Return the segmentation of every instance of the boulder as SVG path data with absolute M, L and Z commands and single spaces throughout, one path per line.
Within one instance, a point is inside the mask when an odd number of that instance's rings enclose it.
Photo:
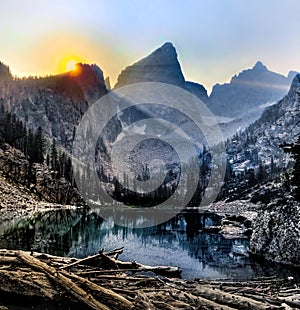
M 286 201 L 284 205 L 280 202 L 275 201 L 269 204 L 265 209 L 260 211 L 254 223 L 252 236 L 250 242 L 250 252 L 254 255 L 259 256 L 272 261 L 292 265 L 300 266 L 300 208 L 299 203 L 291 200 L 290 201 Z

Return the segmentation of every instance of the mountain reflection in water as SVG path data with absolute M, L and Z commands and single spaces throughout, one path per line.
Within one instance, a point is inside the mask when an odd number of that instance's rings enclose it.
M 83 257 L 97 253 L 101 247 L 108 250 L 124 246 L 124 251 L 119 258 L 128 261 L 137 261 L 144 264 L 155 265 L 167 265 L 178 266 L 183 269 L 182 278 L 209 278 L 214 279 L 218 278 L 247 279 L 252 277 L 276 275 L 282 271 L 275 266 L 265 265 L 251 260 L 247 255 L 248 239 L 226 239 L 220 234 L 213 234 L 201 232 L 202 225 L 218 225 L 221 217 L 212 213 L 185 212 L 160 225 L 144 228 L 123 227 L 114 224 L 113 219 L 104 220 L 94 212 L 81 209 L 60 209 L 37 213 L 33 217 L 6 224 L 0 228 L 0 247 L 12 249 L 34 250 L 55 255 L 78 257 Z M 122 214 L 125 219 L 130 218 L 130 214 Z M 139 220 L 143 219 L 142 211 L 139 215 Z

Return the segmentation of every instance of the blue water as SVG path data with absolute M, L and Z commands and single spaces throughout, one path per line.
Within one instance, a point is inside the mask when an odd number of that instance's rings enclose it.
M 140 229 L 115 225 L 112 218 L 104 220 L 92 211 L 87 211 L 77 210 L 55 210 L 39 213 L 30 218 L 12 222 L 1 228 L 0 241 L 0 247 L 14 249 L 34 250 L 51 254 L 75 257 L 83 257 L 97 253 L 99 249 L 110 250 L 115 248 L 124 247 L 124 250 L 119 259 L 127 261 L 136 261 L 144 264 L 155 265 L 166 265 L 177 266 L 182 269 L 182 277 L 188 279 L 198 278 L 213 279 L 223 279 L 227 278 L 239 280 L 248 279 L 253 277 L 281 275 L 283 268 L 253 261 L 247 254 L 249 240 L 245 238 L 241 239 L 225 239 L 222 235 L 206 233 L 201 231 L 202 225 L 217 225 L 221 219 L 217 215 L 208 213 L 202 214 L 196 212 L 180 214 L 163 224 L 157 226 Z

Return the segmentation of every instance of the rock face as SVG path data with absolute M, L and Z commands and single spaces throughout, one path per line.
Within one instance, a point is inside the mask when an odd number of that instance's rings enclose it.
M 105 82 L 102 70 L 95 64 L 90 65 L 86 64 L 78 63 L 76 66 L 78 72 L 74 74 L 72 71 L 64 74 L 64 76 L 70 80 L 80 88 L 83 94 L 84 98 L 89 104 L 89 105 L 93 103 L 97 100 L 102 96 L 107 93 Z
M 92 65 L 78 64 L 76 72 L 69 72 L 64 74 L 42 78 L 35 78 L 5 82 L 0 82 L 0 102 L 9 112 L 13 113 L 26 124 L 27 128 L 31 128 L 36 129 L 40 126 L 48 137 L 56 139 L 59 144 L 70 150 L 72 145 L 74 129 L 83 115 L 91 104 L 96 100 L 107 93 L 102 72 L 96 65 Z
M 172 43 L 167 42 L 148 56 L 144 58 L 132 65 L 125 68 L 121 73 L 115 86 L 117 88 L 132 84 L 146 82 L 159 82 L 172 84 L 184 88 L 188 90 L 203 100 L 207 100 L 207 93 L 204 87 L 198 83 L 186 82 L 182 72 L 180 64 L 177 58 L 177 53 Z
M 192 93 L 202 100 L 205 104 L 207 102 L 208 98 L 207 92 L 203 85 L 197 84 L 199 83 L 191 82 L 187 81 L 186 83 L 185 81 L 185 89 L 189 90 Z
M 250 252 L 255 255 L 261 256 L 269 260 L 276 262 L 287 264 L 300 266 L 300 209 L 296 202 L 289 201 L 289 203 L 285 200 L 278 200 L 269 204 L 267 208 L 259 213 L 254 223 L 253 232 L 250 243 Z
M 238 118 L 254 112 L 262 112 L 264 107 L 281 99 L 287 92 L 292 81 L 296 74 L 295 72 L 291 72 L 287 77 L 268 70 L 259 60 L 252 69 L 248 69 L 243 71 L 231 79 L 230 83 L 221 85 L 217 84 L 214 86 L 209 99 L 209 108 L 217 115 L 234 118 Z
M 177 59 L 177 54 L 175 49 L 171 43 L 165 43 L 164 45 L 154 51 L 153 53 L 132 65 L 124 69 L 119 76 L 115 88 L 117 88 L 128 85 L 136 83 L 147 82 L 160 82 L 173 84 L 180 87 L 183 87 L 185 82 L 181 69 L 180 65 Z
M 230 181 L 226 184 L 235 192 L 240 194 L 243 186 L 248 187 L 253 180 L 263 182 L 279 174 L 279 172 L 286 171 L 292 166 L 292 160 L 282 149 L 280 145 L 284 143 L 293 143 L 300 132 L 299 126 L 297 126 L 299 119 L 300 104 L 299 100 L 300 80 L 299 73 L 294 79 L 287 95 L 277 103 L 266 109 L 258 120 L 248 127 L 244 132 L 235 135 L 227 145 L 226 151 L 231 168 L 233 177 L 231 186 Z M 266 187 L 260 186 L 259 191 L 253 194 L 252 201 L 255 203 L 264 199 L 263 203 L 267 203 L 282 192 L 280 187 L 273 189 Z M 282 183 L 288 183 L 288 179 L 282 175 Z M 253 191 L 253 186 L 250 186 Z

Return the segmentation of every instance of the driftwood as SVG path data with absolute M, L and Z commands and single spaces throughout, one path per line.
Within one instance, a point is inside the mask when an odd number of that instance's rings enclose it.
M 121 248 L 105 253 L 104 254 L 101 250 L 98 254 L 81 259 L 66 265 L 62 265 L 61 269 L 70 269 L 79 265 L 85 265 L 89 266 L 98 267 L 107 270 L 115 270 L 113 271 L 120 270 L 134 272 L 138 272 L 143 271 L 152 272 L 157 275 L 165 276 L 170 277 L 180 277 L 181 273 L 181 269 L 177 267 L 167 266 L 149 266 L 134 262 L 125 262 L 115 259 L 116 256 L 122 253 L 123 248 Z M 94 274 L 93 270 L 90 274 Z
M 222 281 L 186 281 L 173 277 L 178 275 L 174 267 L 164 266 L 153 267 L 131 262 L 121 262 L 116 258 L 124 249 L 117 249 L 106 253 L 101 251 L 97 254 L 84 259 L 66 258 L 32 252 L 0 250 L 0 309 L 5 309 L 4 300 L 9 304 L 25 301 L 32 309 L 42 303 L 50 304 L 52 309 L 154 309 L 225 309 L 296 309 L 300 307 L 299 284 L 276 278 L 262 278 L 244 282 Z M 170 278 L 137 274 L 141 271 L 149 271 L 170 276 Z
M 39 272 L 43 272 L 49 279 L 59 286 L 63 288 L 73 296 L 77 300 L 92 309 L 99 309 L 108 310 L 109 308 L 98 301 L 94 299 L 92 295 L 88 294 L 81 288 L 63 274 L 59 272 L 54 268 L 29 255 L 27 252 L 19 251 L 17 255 L 19 259 L 33 269 Z

